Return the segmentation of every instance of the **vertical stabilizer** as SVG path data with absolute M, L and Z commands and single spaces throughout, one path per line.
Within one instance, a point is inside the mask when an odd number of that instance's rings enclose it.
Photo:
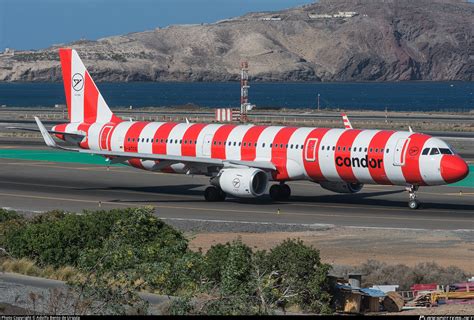
M 71 123 L 99 123 L 118 122 L 123 121 L 113 114 L 103 98 L 76 51 L 69 48 L 64 48 L 59 50 L 67 105 L 69 117 Z

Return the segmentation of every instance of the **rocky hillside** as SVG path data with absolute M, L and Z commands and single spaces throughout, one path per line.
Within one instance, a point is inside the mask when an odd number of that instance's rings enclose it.
M 458 0 L 322 0 L 317 3 L 279 12 L 253 13 L 237 18 L 201 25 L 181 25 L 101 39 L 94 41 L 79 41 L 64 45 L 77 49 L 97 81 L 217 81 L 236 80 L 239 76 L 239 61 L 245 59 L 249 61 L 252 80 L 279 81 L 365 81 L 369 80 L 386 81 L 409 80 L 473 80 L 474 68 L 474 4 Z M 0 55 L 0 81 L 60 81 L 60 71 L 56 45 L 45 50 L 17 52 L 13 55 Z M 339 12 L 345 12 L 346 17 L 339 17 Z

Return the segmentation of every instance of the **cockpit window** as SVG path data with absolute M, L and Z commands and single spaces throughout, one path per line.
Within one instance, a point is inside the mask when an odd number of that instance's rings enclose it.
M 429 154 L 430 148 L 426 148 L 422 151 L 422 155 L 428 155 Z
M 431 155 L 436 155 L 440 154 L 440 150 L 439 152 L 438 148 L 432 148 L 430 154 Z
M 453 154 L 450 149 L 446 148 L 441 148 L 439 149 L 441 153 L 441 154 L 445 154 L 449 155 Z

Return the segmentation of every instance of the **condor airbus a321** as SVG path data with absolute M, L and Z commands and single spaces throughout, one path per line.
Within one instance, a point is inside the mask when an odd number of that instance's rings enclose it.
M 60 124 L 48 131 L 37 117 L 36 121 L 45 141 L 48 146 L 71 151 L 101 155 L 110 163 L 121 163 L 145 170 L 210 176 L 210 186 L 203 192 L 206 201 L 223 201 L 227 195 L 238 197 L 258 197 L 264 195 L 271 180 L 275 182 L 269 189 L 270 197 L 275 200 L 288 200 L 291 190 L 285 181 L 308 180 L 317 183 L 323 188 L 340 193 L 355 193 L 360 191 L 364 184 L 398 185 L 405 186 L 409 194 L 409 207 L 415 209 L 420 207 L 415 194 L 420 186 L 443 185 L 461 180 L 467 176 L 469 169 L 465 161 L 444 141 L 424 134 L 409 131 L 365 130 L 352 129 L 348 120 L 344 118 L 345 129 L 222 124 L 124 121 L 112 113 L 75 50 L 61 48 L 59 52 L 70 123 Z M 72 148 L 57 145 L 51 135 L 77 146 Z

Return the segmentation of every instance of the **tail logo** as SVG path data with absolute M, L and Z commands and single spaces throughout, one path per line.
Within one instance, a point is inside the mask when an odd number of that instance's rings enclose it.
M 72 79 L 73 85 L 73 89 L 76 91 L 80 91 L 83 89 L 84 85 L 84 81 L 83 76 L 79 73 L 77 73 L 73 75 Z

